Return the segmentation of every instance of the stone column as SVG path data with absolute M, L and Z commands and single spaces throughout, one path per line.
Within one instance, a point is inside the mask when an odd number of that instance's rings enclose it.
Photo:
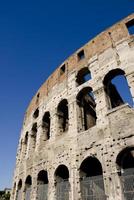
M 78 118 L 77 117 L 78 113 L 78 109 L 79 109 L 77 104 L 76 97 L 72 96 L 74 97 L 71 97 L 71 99 L 69 99 L 68 107 L 69 111 L 69 133 L 73 131 L 73 134 L 76 134 L 77 133 L 78 123 Z
M 80 182 L 79 171 L 78 171 L 76 166 L 72 166 L 74 167 L 71 169 L 70 179 L 69 177 L 70 184 L 70 188 L 71 186 L 70 191 L 70 198 L 68 199 L 73 200 L 81 200 L 80 186 Z
M 131 96 L 132 94 L 133 105 L 134 107 L 134 71 L 129 72 L 131 73 L 126 74 L 126 76 L 130 90 Z M 133 67 L 134 67 L 134 66 L 133 65 Z
M 106 116 L 105 118 L 108 108 L 108 104 L 106 100 L 106 97 L 103 85 L 102 84 L 99 88 L 95 88 L 94 92 L 96 105 L 96 109 L 97 123 L 98 125 L 102 125 L 106 124 Z
M 50 129 L 50 138 L 51 140 L 55 140 L 55 139 L 58 134 L 58 119 L 57 112 L 57 108 L 56 108 L 52 110 L 51 109 L 51 113 L 50 111 L 51 115 L 50 118 L 51 116 Z

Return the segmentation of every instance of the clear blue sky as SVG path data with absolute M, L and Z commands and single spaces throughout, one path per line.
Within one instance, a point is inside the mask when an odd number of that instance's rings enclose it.
M 90 39 L 119 20 L 130 14 L 134 11 L 134 0 L 113 0 L 109 1 L 103 0 L 51 0 L 4 0 L 0 2 L 0 92 L 0 112 L 1 110 L 0 121 L 0 189 L 7 187 L 11 187 L 13 172 L 15 164 L 16 151 L 20 134 L 24 113 L 29 102 L 39 87 L 61 62 L 70 55 L 78 48 L 85 44 Z

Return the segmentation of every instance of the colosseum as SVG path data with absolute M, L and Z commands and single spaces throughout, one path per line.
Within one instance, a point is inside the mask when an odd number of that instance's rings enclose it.
M 11 200 L 134 200 L 134 110 L 133 106 L 134 92 L 134 14 L 132 14 L 114 25 L 97 36 L 77 51 L 61 64 L 39 89 L 33 98 L 25 114 L 23 125 L 19 142 L 16 159 L 16 166 L 14 174 Z M 126 94 L 124 96 L 121 90 Z

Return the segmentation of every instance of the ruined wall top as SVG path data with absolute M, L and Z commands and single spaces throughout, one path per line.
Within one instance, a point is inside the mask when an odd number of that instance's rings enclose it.
M 64 81 L 67 81 L 69 74 L 73 72 L 74 71 L 78 71 L 81 67 L 86 66 L 91 63 L 96 59 L 98 58 L 96 57 L 105 51 L 105 50 L 111 47 L 113 48 L 117 45 L 126 40 L 131 39 L 129 38 L 134 36 L 130 35 L 127 28 L 127 24 L 131 23 L 132 19 L 134 22 L 134 14 L 132 14 L 127 17 L 101 33 L 86 44 L 78 50 L 62 63 L 50 76 L 39 89 L 36 94 L 32 99 L 27 109 L 25 116 L 25 123 L 28 119 L 28 118 L 33 112 L 40 104 L 42 100 L 48 96 L 54 86 L 59 84 Z M 84 59 L 79 59 L 79 56 L 83 56 L 83 51 L 84 53 Z M 78 54 L 80 53 L 81 55 Z

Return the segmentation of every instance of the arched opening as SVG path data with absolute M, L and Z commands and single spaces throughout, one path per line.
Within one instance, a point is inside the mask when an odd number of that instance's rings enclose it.
M 32 183 L 32 179 L 30 175 L 28 175 L 25 182 L 25 200 L 31 200 L 31 191 Z
M 125 76 L 125 72 L 123 70 L 119 69 L 113 69 L 115 70 L 111 70 L 105 77 L 103 82 L 104 86 L 104 89 L 106 93 L 108 106 L 110 108 L 114 108 L 121 105 L 125 103 L 127 103 L 132 106 L 133 106 L 133 102 L 129 87 Z
M 88 68 L 89 67 L 85 67 L 83 68 L 79 71 L 78 71 L 76 79 L 77 84 L 80 85 L 90 80 L 91 78 L 91 73 Z
M 117 159 L 116 162 L 120 170 L 120 172 L 119 173 L 122 186 L 123 193 L 126 200 L 128 200 L 133 199 L 134 195 L 134 147 L 130 147 L 132 148 L 126 148 L 120 152 L 118 156 L 117 155 Z
M 18 185 L 16 195 L 16 200 L 21 200 L 22 196 L 22 180 L 20 179 L 18 183 Z
M 38 174 L 37 181 L 37 192 L 38 200 L 47 200 L 48 198 L 48 178 L 47 171 L 42 170 L 42 172 L 41 170 Z
M 79 122 L 78 122 L 80 127 L 78 131 L 82 131 L 87 130 L 92 127 L 96 125 L 96 121 L 97 117 L 96 118 L 96 113 L 95 109 L 96 105 L 93 93 L 91 88 L 89 87 L 85 87 L 87 88 L 83 88 L 78 94 L 76 98 L 77 98 L 77 104 L 79 108 L 78 111 L 78 118 Z
M 50 113 L 49 112 L 45 112 L 45 113 L 42 120 L 42 129 L 43 127 L 44 140 L 48 140 L 50 137 Z
M 39 115 L 39 109 L 37 108 L 33 114 L 33 117 L 36 119 Z
M 34 123 L 32 127 L 32 131 L 31 129 L 32 133 L 31 135 L 32 139 L 32 145 L 34 149 L 36 145 L 37 131 L 37 123 Z
M 58 121 L 59 128 L 59 132 L 64 132 L 68 130 L 68 122 L 69 118 L 68 107 L 68 101 L 65 99 L 63 99 L 59 104 L 57 109 Z
M 24 154 L 26 157 L 28 145 L 28 133 L 27 131 L 24 139 Z
M 58 167 L 55 172 L 56 186 L 56 200 L 64 199 L 65 200 L 69 200 L 69 173 L 68 169 L 65 165 L 62 165 L 58 166 Z
M 93 157 L 87 157 L 82 163 L 80 167 L 80 178 L 81 196 L 82 200 L 90 199 L 94 200 L 98 199 L 102 199 L 105 200 L 106 198 L 104 188 L 103 176 L 102 172 L 102 168 L 101 164 L 97 158 Z

